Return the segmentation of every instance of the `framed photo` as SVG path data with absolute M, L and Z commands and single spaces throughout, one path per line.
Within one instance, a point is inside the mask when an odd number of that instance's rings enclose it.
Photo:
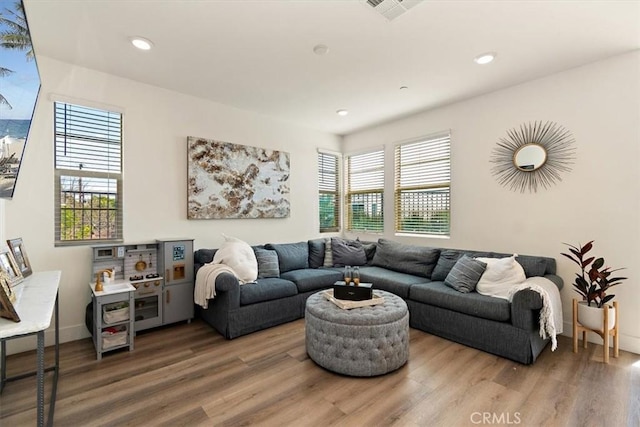
M 23 280 L 23 276 L 15 260 L 11 251 L 7 248 L 2 248 L 4 249 L 0 249 L 0 270 L 6 274 L 6 280 L 11 287 L 19 283 Z
M 20 318 L 15 309 L 14 304 L 16 297 L 9 283 L 9 277 L 4 271 L 0 271 L 0 317 L 4 317 L 12 320 L 15 322 L 20 322 Z
M 17 238 L 15 239 L 7 240 L 8 245 L 12 253 L 18 267 L 21 272 L 23 277 L 26 277 L 32 274 L 32 270 L 31 265 L 26 253 L 22 239 L 23 238 Z

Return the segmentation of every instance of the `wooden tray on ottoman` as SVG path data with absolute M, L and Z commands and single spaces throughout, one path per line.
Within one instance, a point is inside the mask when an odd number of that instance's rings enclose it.
M 325 298 L 333 303 L 337 306 L 342 309 L 350 309 L 369 306 L 372 306 L 384 303 L 384 297 L 381 296 L 373 292 L 373 298 L 368 300 L 355 301 L 347 300 L 342 300 L 334 298 L 333 293 L 333 289 L 329 289 L 322 292 L 322 294 Z

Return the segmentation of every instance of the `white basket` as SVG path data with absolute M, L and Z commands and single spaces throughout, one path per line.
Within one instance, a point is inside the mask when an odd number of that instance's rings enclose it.
M 106 350 L 107 349 L 127 344 L 127 331 L 125 330 L 121 332 L 112 333 L 108 332 L 102 332 L 102 348 Z
M 128 306 L 123 308 L 110 310 L 108 305 L 103 306 L 103 322 L 106 324 L 111 324 L 124 321 L 129 320 L 130 311 Z

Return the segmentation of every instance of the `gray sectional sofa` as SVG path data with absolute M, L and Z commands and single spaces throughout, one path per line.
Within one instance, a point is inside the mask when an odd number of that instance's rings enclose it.
M 511 301 L 482 295 L 476 292 L 462 293 L 444 284 L 444 280 L 461 255 L 496 258 L 512 255 L 500 253 L 406 245 L 383 239 L 375 243 L 351 241 L 333 239 L 334 245 L 327 245 L 328 239 L 317 239 L 306 242 L 254 246 L 259 263 L 259 277 L 256 283 L 241 285 L 233 275 L 223 273 L 217 277 L 215 285 L 217 296 L 210 301 L 207 309 L 197 308 L 201 317 L 229 340 L 250 333 L 304 317 L 306 299 L 315 292 L 329 288 L 337 281 L 342 279 L 343 263 L 360 264 L 361 281 L 373 283 L 373 287 L 394 293 L 406 300 L 410 313 L 410 326 L 435 335 L 525 364 L 532 364 L 549 341 L 540 338 L 538 322 L 542 301 L 538 293 L 528 290 L 518 291 Z M 527 277 L 542 276 L 551 280 L 561 289 L 564 281 L 556 274 L 555 258 L 521 255 L 516 258 L 523 268 Z M 198 249 L 194 256 L 196 272 L 204 264 L 212 261 L 216 249 Z M 277 268 L 266 268 L 265 255 L 277 258 Z

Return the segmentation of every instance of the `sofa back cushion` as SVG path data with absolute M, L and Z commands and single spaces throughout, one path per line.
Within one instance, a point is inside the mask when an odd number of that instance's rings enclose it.
M 304 242 L 280 244 L 270 244 L 265 245 L 265 249 L 275 250 L 278 256 L 280 274 L 292 270 L 309 268 L 309 249 L 308 242 Z
M 428 247 L 401 244 L 381 237 L 378 241 L 376 251 L 372 261 L 372 265 L 404 273 L 430 278 L 438 259 L 440 253 L 440 249 Z
M 325 239 L 315 239 L 313 240 L 309 240 L 308 243 L 309 258 L 308 260 L 310 268 L 317 268 L 322 267 L 324 263 L 325 253 Z
M 447 276 L 457 261 L 465 254 L 475 258 L 481 257 L 492 258 L 499 258 L 508 257 L 513 254 L 500 253 L 481 251 L 453 249 L 442 249 L 438 260 L 432 274 L 431 279 L 435 281 L 444 281 Z M 554 258 L 538 256 L 522 255 L 518 255 L 516 261 L 523 267 L 526 277 L 543 276 L 546 274 L 556 274 L 556 263 Z

